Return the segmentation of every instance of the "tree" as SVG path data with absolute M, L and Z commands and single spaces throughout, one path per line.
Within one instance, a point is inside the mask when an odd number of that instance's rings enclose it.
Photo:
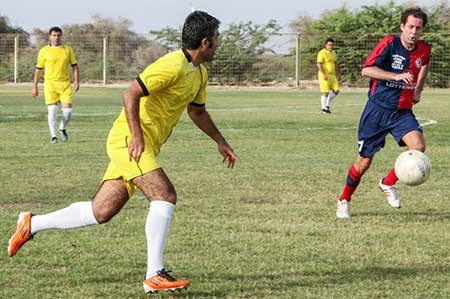
M 321 49 L 326 38 L 332 36 L 335 40 L 336 51 L 338 55 L 338 62 L 345 81 L 350 85 L 354 84 L 359 85 L 367 80 L 360 76 L 360 69 L 364 60 L 382 36 L 391 33 L 399 33 L 400 17 L 405 8 L 415 6 L 414 2 L 409 2 L 405 4 L 396 4 L 393 0 L 384 5 L 377 4 L 370 6 L 362 6 L 360 10 L 351 11 L 345 5 L 337 9 L 324 12 L 317 20 L 306 16 L 301 16 L 290 24 L 291 30 L 301 33 L 301 45 L 300 52 L 302 58 L 301 62 L 302 78 L 314 78 L 317 70 L 310 65 L 315 65 L 316 52 Z M 449 36 L 438 32 L 448 32 L 450 28 L 450 13 L 448 2 L 443 1 L 438 5 L 428 9 L 428 21 L 423 38 L 433 44 L 432 56 L 439 57 L 439 61 L 432 59 L 430 65 L 430 73 L 427 79 L 428 84 L 434 86 L 448 86 L 450 78 Z
M 12 81 L 12 77 L 14 64 L 14 53 L 15 45 L 14 45 L 16 37 L 18 37 L 18 42 L 20 47 L 27 47 L 29 44 L 29 36 L 27 32 L 21 28 L 12 26 L 7 16 L 0 16 L 0 76 L 0 80 L 5 80 Z

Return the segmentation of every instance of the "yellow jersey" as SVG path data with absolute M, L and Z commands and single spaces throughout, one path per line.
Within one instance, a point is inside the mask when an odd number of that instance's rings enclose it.
M 152 146 L 157 154 L 161 147 L 170 135 L 188 104 L 204 105 L 206 101 L 206 89 L 208 77 L 207 70 L 203 65 L 195 66 L 189 60 L 189 55 L 181 49 L 167 54 L 148 66 L 136 79 L 140 85 L 143 91 L 145 96 L 140 98 L 139 118 L 146 146 Z M 126 117 L 124 107 L 113 125 L 110 134 L 116 137 L 124 136 L 118 140 L 130 140 L 131 136 Z
M 77 61 L 73 50 L 70 46 L 63 44 L 59 47 L 52 47 L 48 45 L 40 49 L 37 62 L 36 68 L 40 69 L 44 69 L 44 81 L 56 81 L 60 82 L 65 81 L 70 81 L 69 65 L 73 66 L 77 65 Z
M 321 64 L 324 70 L 327 75 L 335 75 L 335 64 L 337 60 L 336 57 L 336 53 L 334 50 L 330 51 L 324 48 L 318 52 L 317 59 L 317 63 Z

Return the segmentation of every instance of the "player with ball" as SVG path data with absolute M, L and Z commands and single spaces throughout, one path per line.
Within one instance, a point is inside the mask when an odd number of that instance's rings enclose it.
M 388 134 L 392 135 L 400 147 L 405 145 L 407 150 L 414 150 L 424 153 L 426 146 L 422 130 L 412 111 L 412 107 L 420 101 L 421 96 L 428 70 L 431 47 L 420 38 L 427 21 L 427 14 L 419 8 L 409 8 L 402 13 L 400 23 L 401 35 L 386 35 L 375 47 L 364 63 L 362 71 L 362 75 L 370 78 L 368 100 L 360 119 L 358 133 L 359 155 L 355 163 L 349 168 L 346 183 L 338 200 L 336 214 L 337 218 L 350 218 L 350 201 L 363 175 L 370 167 L 374 156 L 385 144 L 385 139 Z M 394 208 L 400 208 L 400 197 L 395 186 L 398 179 L 394 166 L 379 182 L 380 189 L 385 193 L 389 205 Z

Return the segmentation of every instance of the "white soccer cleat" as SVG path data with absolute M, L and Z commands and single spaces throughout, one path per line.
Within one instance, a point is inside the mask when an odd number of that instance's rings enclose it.
M 344 219 L 349 218 L 351 217 L 350 212 L 350 202 L 344 199 L 345 200 L 338 200 L 337 203 L 336 217 L 340 219 Z
M 390 186 L 383 184 L 383 179 L 381 179 L 379 183 L 379 187 L 385 194 L 387 198 L 387 200 L 390 206 L 397 209 L 401 207 L 400 199 L 400 195 L 399 195 L 395 186 L 395 185 Z

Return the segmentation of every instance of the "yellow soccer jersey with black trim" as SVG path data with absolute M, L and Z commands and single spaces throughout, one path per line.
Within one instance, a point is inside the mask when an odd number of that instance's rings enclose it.
M 335 64 L 337 60 L 335 51 L 329 51 L 324 48 L 318 52 L 317 59 L 317 63 L 321 63 L 322 66 L 324 70 L 327 75 L 335 75 Z
M 206 89 L 208 77 L 207 70 L 203 65 L 195 66 L 190 62 L 183 50 L 178 50 L 165 55 L 147 67 L 136 79 L 140 85 L 145 95 L 140 100 L 140 112 L 139 110 L 140 123 L 143 133 L 146 145 L 151 145 L 157 154 L 161 147 L 170 135 L 188 104 L 204 105 L 206 101 Z M 121 135 L 129 140 L 131 136 L 126 118 L 124 107 L 113 125 L 110 134 L 116 136 Z
M 60 47 L 52 47 L 48 45 L 44 47 L 39 51 L 37 63 L 36 68 L 44 69 L 44 79 L 52 81 L 70 81 L 69 66 L 73 66 L 77 64 L 76 57 L 73 50 L 70 46 L 62 44 Z

